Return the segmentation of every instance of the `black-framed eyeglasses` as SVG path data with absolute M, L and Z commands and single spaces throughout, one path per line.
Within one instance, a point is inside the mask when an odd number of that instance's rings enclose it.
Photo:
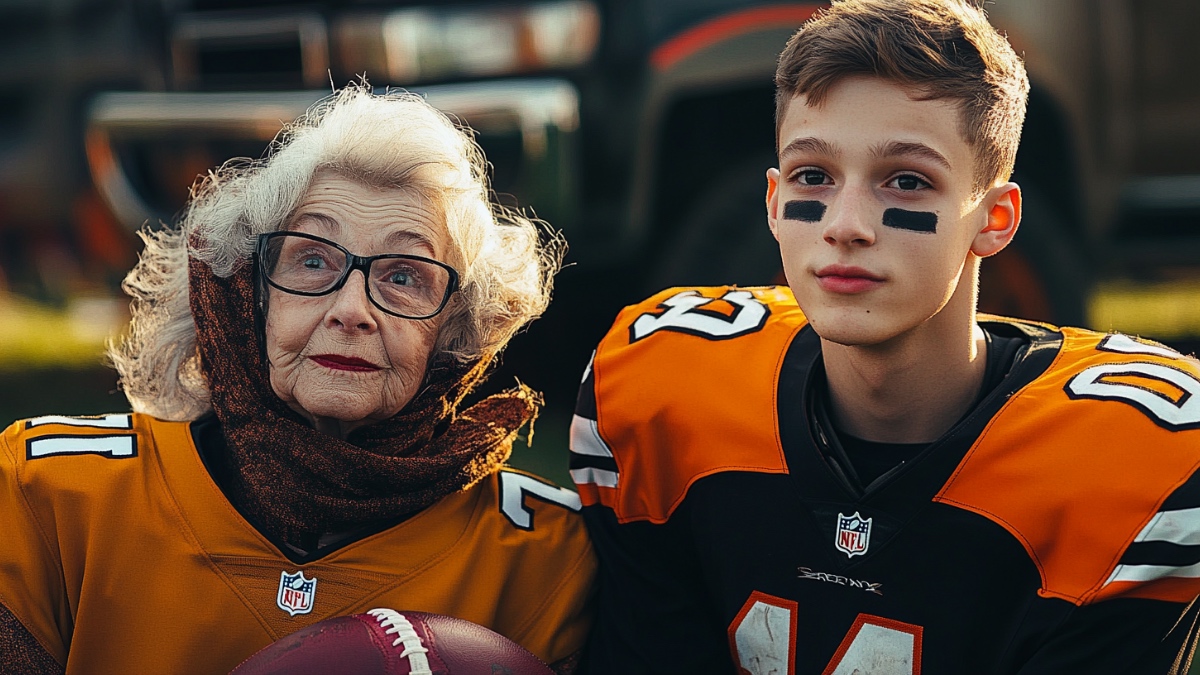
M 384 254 L 364 257 L 353 254 L 335 242 L 307 233 L 279 231 L 259 235 L 256 254 L 260 273 L 268 284 L 288 293 L 304 296 L 320 296 L 340 290 L 354 270 L 361 270 L 367 282 L 365 286 L 368 299 L 377 307 L 388 314 L 409 319 L 428 319 L 441 312 L 459 283 L 458 273 L 447 264 L 424 257 L 404 254 Z

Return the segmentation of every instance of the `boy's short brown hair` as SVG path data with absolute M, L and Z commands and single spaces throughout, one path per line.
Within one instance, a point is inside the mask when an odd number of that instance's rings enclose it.
M 873 76 L 914 89 L 917 97 L 924 100 L 947 99 L 958 102 L 962 111 L 962 134 L 976 154 L 975 187 L 981 191 L 1011 176 L 1021 133 L 1029 87 L 1024 65 L 1003 36 L 990 25 L 983 11 L 965 0 L 834 0 L 832 6 L 814 16 L 790 39 L 780 57 L 775 79 L 777 134 L 788 104 L 798 95 L 804 95 L 810 105 L 819 105 L 836 83 L 850 76 Z

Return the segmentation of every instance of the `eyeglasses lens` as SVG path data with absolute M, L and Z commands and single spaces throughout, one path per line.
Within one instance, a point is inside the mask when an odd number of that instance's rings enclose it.
M 436 312 L 442 303 L 450 282 L 449 270 L 432 262 L 395 254 L 372 258 L 366 272 L 370 296 L 386 310 L 403 316 L 422 317 Z M 326 243 L 305 237 L 284 235 L 269 238 L 264 253 L 263 268 L 272 283 L 290 292 L 318 295 L 332 291 L 342 280 L 349 262 L 347 255 L 343 250 Z

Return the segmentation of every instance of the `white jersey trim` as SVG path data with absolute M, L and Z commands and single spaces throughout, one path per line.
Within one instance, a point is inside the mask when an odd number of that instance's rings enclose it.
M 81 417 L 57 415 L 47 415 L 29 419 L 27 424 L 29 428 L 51 424 L 57 424 L 80 427 L 132 429 L 132 420 L 130 414 L 109 414 L 95 417 Z
M 1137 565 L 1118 565 L 1109 579 L 1105 582 L 1105 586 L 1117 582 L 1147 582 L 1168 577 L 1191 578 L 1200 578 L 1200 563 L 1187 566 Z
M 1135 542 L 1156 541 L 1162 541 L 1182 545 L 1200 545 L 1200 508 L 1184 509 L 1158 512 L 1135 538 Z
M 616 488 L 618 485 L 619 474 L 612 471 L 590 467 L 571 469 L 570 474 L 574 482 L 579 485 L 586 484 L 591 484 L 608 488 Z
M 591 373 L 593 368 L 594 359 L 597 351 L 593 350 L 586 366 L 582 377 L 581 378 L 581 383 L 585 382 Z
M 583 455 L 600 457 L 613 458 L 613 452 L 599 434 L 597 421 L 586 418 L 575 414 L 570 429 L 569 447 L 572 452 Z

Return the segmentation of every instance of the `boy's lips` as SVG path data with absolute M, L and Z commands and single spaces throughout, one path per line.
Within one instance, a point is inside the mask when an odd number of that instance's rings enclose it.
M 366 360 L 355 357 L 344 356 L 335 354 L 323 354 L 308 357 L 313 361 L 322 366 L 337 370 L 345 370 L 362 372 L 380 370 L 380 367 Z
M 818 284 L 822 289 L 831 292 L 849 294 L 860 293 L 876 288 L 884 282 L 884 277 L 860 267 L 836 264 L 823 267 L 815 272 Z

